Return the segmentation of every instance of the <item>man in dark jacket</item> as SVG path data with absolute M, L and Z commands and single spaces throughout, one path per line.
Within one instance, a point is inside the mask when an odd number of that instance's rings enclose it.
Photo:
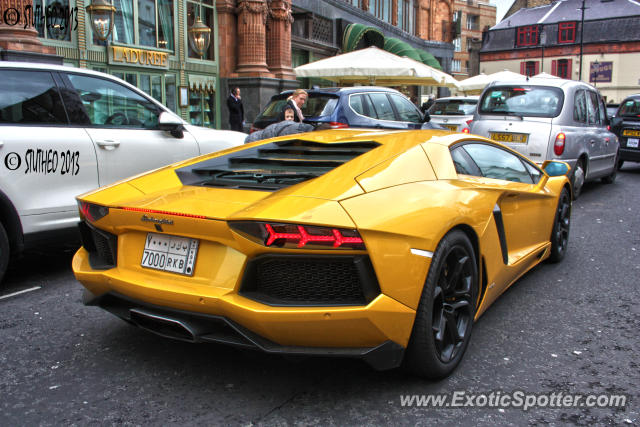
M 231 92 L 227 100 L 227 104 L 229 111 L 229 122 L 231 130 L 243 132 L 244 117 L 244 113 L 243 106 L 240 94 L 241 92 L 239 87 L 234 87 Z

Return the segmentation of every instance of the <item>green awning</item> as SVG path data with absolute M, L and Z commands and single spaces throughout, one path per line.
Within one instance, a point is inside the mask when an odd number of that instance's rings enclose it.
M 348 52 L 372 46 L 375 46 L 382 49 L 385 42 L 384 34 L 379 29 L 361 24 L 349 24 L 346 28 L 343 34 L 342 48 L 343 52 Z
M 430 53 L 426 51 L 420 49 L 419 48 L 418 53 L 421 59 L 422 64 L 423 63 L 439 70 L 442 70 L 442 67 L 438 60 Z

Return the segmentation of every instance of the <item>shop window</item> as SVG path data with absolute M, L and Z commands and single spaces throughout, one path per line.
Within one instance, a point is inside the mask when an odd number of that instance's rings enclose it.
M 52 40 L 67 41 L 71 41 L 71 33 L 74 28 L 77 16 L 77 9 L 72 11 L 69 0 L 33 0 L 33 20 L 35 28 L 38 32 L 38 37 Z
M 576 38 L 576 22 L 566 22 L 558 24 L 558 43 L 574 43 Z
M 213 36 L 213 32 L 217 22 L 214 19 L 214 0 L 206 0 L 201 2 L 197 2 L 187 1 L 187 27 L 185 33 L 195 23 L 198 17 L 200 17 L 203 23 L 208 27 L 212 29 L 210 45 L 201 58 L 193 49 L 187 41 L 188 57 L 213 61 L 215 60 L 215 40 Z M 185 40 L 188 40 L 188 32 L 185 35 Z
M 174 0 L 137 0 L 136 9 L 132 0 L 113 0 L 113 4 L 116 9 L 113 30 L 110 37 L 112 41 L 122 44 L 138 45 L 174 51 Z M 93 40 L 93 45 L 106 45 L 106 42 L 100 42 L 94 33 Z
M 189 99 L 189 115 L 190 123 L 194 125 L 215 128 L 215 93 L 211 93 L 193 90 L 190 90 Z
M 130 72 L 112 71 L 110 74 L 123 80 L 140 89 L 175 112 L 177 111 L 177 103 L 176 74 L 165 74 L 134 72 Z
M 535 25 L 531 25 L 517 28 L 517 33 L 516 46 L 534 46 L 538 44 L 539 26 Z

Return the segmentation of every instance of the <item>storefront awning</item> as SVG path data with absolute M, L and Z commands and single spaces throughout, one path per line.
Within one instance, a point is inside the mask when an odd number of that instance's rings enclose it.
M 379 29 L 361 24 L 349 24 L 346 28 L 343 34 L 343 39 L 342 48 L 343 52 L 348 52 L 372 46 L 375 46 L 382 49 L 385 42 L 385 38 L 383 34 Z
M 439 70 L 443 70 L 440 64 L 433 55 L 428 52 L 421 49 L 416 49 L 407 43 L 396 38 L 385 38 L 384 49 L 399 56 L 405 56 L 407 57 L 423 63 Z

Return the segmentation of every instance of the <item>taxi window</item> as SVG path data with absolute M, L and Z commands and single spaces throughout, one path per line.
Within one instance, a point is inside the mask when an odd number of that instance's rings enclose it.
M 5 69 L 0 71 L 0 120 L 0 124 L 67 124 L 67 119 L 57 87 L 50 73 L 46 71 L 33 71 Z
M 133 128 L 146 129 L 158 129 L 158 116 L 161 111 L 154 103 L 137 93 L 124 86 L 106 79 L 75 74 L 68 74 L 69 79 L 81 99 L 92 125 L 103 127 Z
M 549 118 L 556 117 L 560 114 L 564 100 L 564 95 L 561 89 L 555 87 L 539 86 L 516 85 L 514 86 L 495 86 L 485 91 L 480 101 L 479 112 L 481 114 L 514 115 L 518 116 L 545 117 Z

